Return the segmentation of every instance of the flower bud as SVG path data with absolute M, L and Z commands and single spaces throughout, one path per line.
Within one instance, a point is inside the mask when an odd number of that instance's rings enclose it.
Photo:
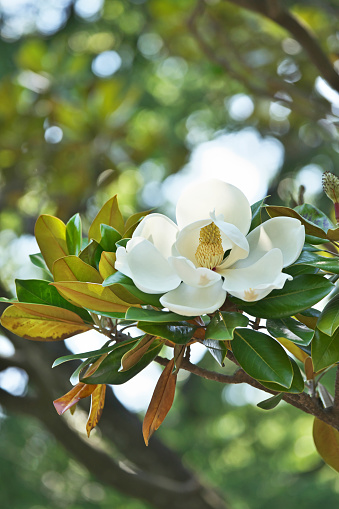
M 334 203 L 335 215 L 337 223 L 339 223 L 339 177 L 328 171 L 323 174 L 322 180 L 323 188 L 326 194 L 332 201 Z

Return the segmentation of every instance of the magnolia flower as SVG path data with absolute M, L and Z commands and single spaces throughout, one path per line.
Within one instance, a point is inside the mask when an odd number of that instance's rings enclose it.
M 206 182 L 200 182 L 186 189 L 178 201 L 176 211 L 177 224 L 162 214 L 153 213 L 142 220 L 127 243 L 126 248 L 119 246 L 117 250 L 115 268 L 132 279 L 135 285 L 144 292 L 154 294 L 163 294 L 160 300 L 162 306 L 172 311 L 185 316 L 196 316 L 216 311 L 224 303 L 227 293 L 246 301 L 256 301 L 262 299 L 274 289 L 281 289 L 287 280 L 291 280 L 292 276 L 282 272 L 283 268 L 293 263 L 299 256 L 305 240 L 304 228 L 299 220 L 287 217 L 278 217 L 270 219 L 253 230 L 248 234 L 252 217 L 250 205 L 242 191 L 230 184 L 214 179 Z

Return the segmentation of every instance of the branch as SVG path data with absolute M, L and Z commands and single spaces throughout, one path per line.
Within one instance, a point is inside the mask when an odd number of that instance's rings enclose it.
M 251 386 L 258 389 L 273 395 L 279 394 L 276 392 L 265 387 L 241 369 L 239 369 L 232 375 L 226 375 L 214 372 L 194 365 L 184 357 L 181 368 L 203 378 L 225 384 L 231 384 L 246 383 Z M 284 401 L 304 412 L 314 416 L 338 430 L 339 430 L 339 419 L 337 414 L 321 407 L 319 402 L 304 392 L 299 394 L 289 393 L 285 393 L 283 397 Z M 164 366 L 168 364 L 169 360 L 158 356 L 155 361 Z M 233 354 L 228 350 L 227 358 L 239 366 Z
M 228 2 L 260 14 L 270 19 L 291 33 L 307 53 L 311 61 L 319 71 L 321 76 L 325 79 L 334 90 L 339 91 L 339 76 L 334 69 L 330 61 L 325 54 L 313 33 L 304 25 L 290 12 L 284 9 L 279 0 L 225 0 Z

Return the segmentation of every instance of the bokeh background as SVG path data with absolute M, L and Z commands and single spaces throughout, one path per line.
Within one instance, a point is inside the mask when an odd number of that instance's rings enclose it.
M 291 1 L 151 0 L 0 0 L 0 295 L 10 297 L 14 290 L 14 278 L 44 277 L 29 261 L 28 254 L 38 251 L 33 235 L 35 221 L 40 213 L 49 213 L 66 221 L 80 211 L 86 228 L 106 199 L 117 193 L 123 214 L 154 208 L 174 218 L 176 201 L 183 187 L 196 179 L 221 178 L 241 188 L 251 203 L 268 196 L 267 203 L 296 205 L 303 185 L 305 200 L 331 214 L 331 204 L 322 192 L 321 179 L 323 171 L 339 172 L 339 8 L 336 0 Z M 85 411 L 80 407 L 74 416 L 58 417 L 51 401 L 70 389 L 67 367 L 50 368 L 54 358 L 65 352 L 63 345 L 35 344 L 15 337 L 2 328 L 0 339 L 0 472 L 1 506 L 5 509 L 110 508 L 261 509 L 337 507 L 339 496 L 339 478 L 316 454 L 311 435 L 312 418 L 282 403 L 269 413 L 255 407 L 264 396 L 243 386 L 226 387 L 185 375 L 180 382 L 173 408 L 147 450 L 141 440 L 140 423 L 160 371 L 155 365 L 139 378 L 110 392 L 102 423 L 88 441 L 84 434 Z M 67 341 L 67 347 L 75 351 L 86 351 L 102 344 L 100 339 L 90 334 Z M 205 367 L 216 368 L 212 358 L 197 349 L 194 359 Z

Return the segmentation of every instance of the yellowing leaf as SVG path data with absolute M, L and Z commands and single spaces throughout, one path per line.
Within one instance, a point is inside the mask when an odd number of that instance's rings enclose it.
M 91 395 L 91 407 L 90 412 L 86 426 L 87 435 L 90 436 L 91 431 L 98 423 L 101 417 L 104 407 L 105 402 L 106 386 L 105 384 L 98 384 L 94 390 Z
M 57 288 L 57 289 L 62 296 L 74 304 L 92 310 L 100 312 L 124 312 L 132 305 L 123 301 L 107 288 L 95 283 L 77 282 L 59 282 L 51 284 Z
M 4 312 L 1 318 L 1 324 L 6 328 L 17 335 L 27 339 L 39 341 L 53 341 L 62 340 L 83 332 L 90 330 L 92 326 L 87 324 L 74 312 L 61 308 L 53 306 L 37 304 L 29 304 L 17 302 L 7 308 Z
M 280 337 L 276 339 L 291 353 L 299 360 L 304 363 L 307 358 L 309 357 L 307 353 L 300 349 L 296 344 L 289 340 L 283 337 Z
M 42 215 L 36 220 L 35 231 L 35 236 L 41 252 L 49 269 L 52 271 L 53 263 L 58 259 L 69 255 L 66 240 L 66 225 L 59 219 L 50 215 Z
M 76 256 L 71 255 L 59 259 L 54 262 L 53 267 L 53 274 L 55 282 L 64 281 L 76 281 L 98 283 L 102 283 L 103 279 L 100 275 L 98 271 L 94 268 L 86 263 Z
M 295 317 L 296 319 L 305 325 L 309 328 L 315 330 L 317 323 L 318 317 L 309 317 L 299 313 L 295 315 Z
M 116 260 L 116 254 L 112 252 L 108 252 L 104 251 L 105 252 L 102 252 L 99 264 L 99 272 L 103 279 L 105 279 L 116 272 L 116 270 L 114 267 Z
M 79 400 L 85 398 L 89 396 L 94 392 L 97 387 L 98 386 L 94 384 L 89 384 L 79 383 L 70 390 L 70 391 L 61 397 L 53 401 L 54 406 L 59 415 L 61 415 L 69 409 L 74 405 L 78 403 Z
M 93 239 L 100 243 L 101 237 L 100 225 L 105 224 L 114 228 L 122 235 L 124 231 L 124 221 L 120 212 L 117 199 L 117 195 L 116 195 L 110 199 L 106 202 L 98 213 L 90 227 L 88 237 L 89 235 L 89 239 Z
M 177 376 L 172 373 L 174 365 L 174 358 L 167 365 L 163 371 L 157 383 L 149 406 L 146 413 L 143 423 L 143 435 L 146 446 L 148 446 L 149 440 L 152 435 L 160 426 L 164 420 L 173 403 L 175 393 L 176 381 Z
M 313 437 L 316 448 L 318 452 L 325 462 L 331 467 L 339 473 L 339 431 L 335 429 L 329 425 L 320 420 L 315 418 L 313 426 Z

